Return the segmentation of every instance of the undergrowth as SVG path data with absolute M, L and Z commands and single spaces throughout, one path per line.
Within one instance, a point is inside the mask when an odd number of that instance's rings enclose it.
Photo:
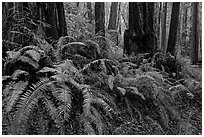
M 153 57 L 149 57 L 148 54 L 138 54 L 137 56 L 112 58 L 110 55 L 116 52 L 108 47 L 115 47 L 105 38 L 93 35 L 92 40 L 85 40 L 78 43 L 74 37 L 64 37 L 60 38 L 57 44 L 53 47 L 44 40 L 42 40 L 36 35 L 37 42 L 36 45 L 23 47 L 20 50 L 8 51 L 3 73 L 3 106 L 3 134 L 175 134 L 190 134 L 191 125 L 190 123 L 191 111 L 186 121 L 181 115 L 181 111 L 193 107 L 201 110 L 202 106 L 202 96 L 201 98 L 202 85 L 200 81 L 196 81 L 192 76 L 186 74 L 190 73 L 186 67 L 191 67 L 180 63 L 182 59 L 177 59 L 169 54 L 156 53 Z

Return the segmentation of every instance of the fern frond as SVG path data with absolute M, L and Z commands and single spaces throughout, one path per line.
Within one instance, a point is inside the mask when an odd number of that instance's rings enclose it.
M 183 92 L 183 91 L 187 93 L 186 95 L 190 96 L 188 97 L 193 97 L 194 96 L 188 89 L 188 88 L 181 84 L 177 84 L 179 85 L 173 86 L 170 88 L 169 89 L 171 93 L 171 97 L 172 97 L 174 101 L 175 99 L 177 94 Z
M 7 76 L 2 76 L 2 82 L 5 81 L 12 79 L 11 78 L 11 76 L 5 75 Z
M 91 107 L 91 111 L 90 109 L 92 115 L 89 116 L 92 123 L 94 123 L 94 125 L 95 125 L 99 135 L 102 135 L 103 127 L 102 117 L 101 116 L 97 109 L 95 107 Z
M 133 113 L 132 109 L 131 104 L 127 98 L 125 98 L 125 104 L 127 108 L 129 115 L 130 113 L 131 119 L 133 119 Z
M 95 135 L 95 132 L 92 126 L 90 121 L 89 121 L 87 117 L 82 114 L 80 117 L 80 123 L 83 125 L 85 133 L 87 133 L 89 135 Z
M 167 128 L 169 123 L 169 118 L 164 107 L 162 106 L 158 106 L 158 111 L 160 115 L 162 123 L 162 125 L 166 126 L 164 127 Z
M 70 111 L 71 111 L 71 101 L 72 103 L 71 96 L 71 92 L 70 88 L 65 85 L 66 84 L 60 83 L 60 86 L 59 84 L 55 85 L 55 90 L 53 91 L 53 95 L 61 102 L 59 107 L 57 109 L 58 113 L 64 120 L 68 120 Z
M 148 75 L 152 77 L 152 79 L 153 77 L 155 81 L 161 86 L 163 86 L 163 83 L 164 79 L 162 74 L 159 73 L 161 72 L 153 71 L 149 71 L 151 72 L 146 72 L 146 75 Z
M 43 96 L 43 98 L 44 102 L 42 102 L 46 105 L 45 106 L 47 109 L 49 113 L 49 116 L 50 114 L 52 121 L 53 119 L 56 124 L 56 126 L 62 128 L 62 124 L 61 121 L 60 116 L 57 112 L 57 108 L 56 107 L 52 102 L 53 101 L 47 100 L 49 99 L 45 97 L 47 96 Z
M 124 95 L 126 94 L 126 90 L 124 88 L 118 87 L 117 88 L 123 96 Z
M 113 83 L 115 79 L 115 77 L 111 75 L 109 75 L 108 80 L 108 85 L 111 90 L 112 90 L 114 86 Z
M 21 54 L 22 56 L 26 50 L 27 51 L 31 50 L 36 51 L 41 54 L 44 54 L 44 51 L 42 50 L 37 46 L 29 45 L 31 46 L 26 46 L 20 49 L 19 51 Z
M 92 100 L 92 96 L 89 91 L 89 88 L 84 88 L 84 90 L 82 91 L 84 99 L 83 109 L 85 116 L 89 115 L 90 111 L 91 104 Z
M 115 66 L 118 64 L 112 61 L 113 60 L 105 59 L 97 59 L 99 60 L 95 60 L 84 66 L 85 67 L 81 70 L 80 71 L 81 73 L 89 75 L 89 74 L 94 73 L 104 72 L 105 74 L 112 75 L 117 75 L 118 71 L 118 70 Z
M 106 115 L 107 116 L 111 118 L 112 118 L 112 114 L 113 114 L 116 112 L 112 109 L 114 108 L 112 108 L 103 100 L 99 98 L 95 98 L 97 99 L 92 99 L 92 102 L 90 102 L 102 108 Z
M 5 108 L 8 114 L 10 112 L 16 103 L 16 102 L 19 98 L 20 96 L 23 92 L 26 87 L 27 87 L 28 83 L 29 82 L 23 82 L 21 81 L 17 83 L 12 87 L 9 88 L 11 88 L 10 90 L 11 94 L 10 92 L 11 95 L 8 100 L 6 105 Z
M 133 95 L 137 95 L 140 96 L 144 101 L 145 99 L 145 98 L 143 94 L 139 92 L 139 90 L 135 87 L 126 87 L 131 90 L 128 92 L 135 94 Z
M 25 77 L 29 75 L 29 73 L 23 70 L 18 70 L 20 69 L 16 70 L 12 75 L 12 79 L 15 80 L 19 79 L 17 78 L 19 77 L 23 75 L 25 76 L 23 77 Z
M 59 49 L 60 48 L 62 47 L 62 46 L 75 41 L 75 39 L 73 37 L 69 36 L 63 36 L 65 37 L 60 37 L 60 39 L 59 39 L 57 44 Z
M 110 107 L 114 109 L 114 111 L 117 111 L 117 106 L 115 102 L 114 97 L 113 97 L 108 93 L 105 91 L 101 89 L 94 89 L 94 87 L 91 91 L 91 92 L 95 98 L 100 98 L 106 102 L 106 103 L 110 105 Z
M 28 57 L 37 62 L 39 61 L 41 57 L 40 53 L 34 50 L 27 50 L 26 52 L 25 50 L 24 56 Z
M 29 64 L 29 65 L 34 67 L 36 70 L 39 66 L 39 64 L 35 61 L 33 61 L 33 60 L 29 58 L 24 56 L 20 56 L 17 61 L 21 61 L 20 62 Z
M 8 60 L 7 61 L 11 60 L 16 59 L 21 55 L 21 52 L 17 51 L 7 51 L 6 54 L 7 54 L 7 58 Z
M 32 86 L 30 90 L 28 90 L 22 94 L 22 95 L 19 99 L 16 106 L 17 111 L 14 118 L 13 125 L 15 128 L 19 126 L 17 125 L 22 122 L 21 121 L 25 120 L 26 121 L 29 117 L 29 115 L 33 108 L 37 103 L 39 98 L 41 98 L 43 95 L 45 91 L 49 89 L 48 86 L 48 85 L 52 83 L 48 80 L 50 79 L 44 79 L 46 80 L 41 80 L 41 81 Z M 17 129 L 13 129 L 15 130 L 11 133 L 13 134 L 16 134 Z

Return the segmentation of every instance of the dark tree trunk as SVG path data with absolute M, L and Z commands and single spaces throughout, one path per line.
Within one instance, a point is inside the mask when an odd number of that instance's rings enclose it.
M 154 31 L 154 27 L 153 29 L 154 23 L 154 2 L 148 2 L 148 7 L 149 17 L 149 21 L 150 29 Z
M 178 24 L 179 19 L 178 21 L 179 17 L 179 13 L 180 3 L 178 2 L 173 2 L 172 10 L 171 19 L 170 26 L 169 37 L 167 47 L 167 52 L 168 52 L 172 55 L 174 55 L 175 51 L 176 40 L 177 36 L 177 30 L 178 26 L 179 22 Z
M 62 2 L 58 2 L 56 3 L 57 5 L 58 16 L 59 28 L 59 34 L 60 36 L 64 36 L 67 35 L 66 23 L 65 18 L 64 7 Z
M 46 27 L 46 35 L 47 37 L 51 37 L 55 39 L 59 39 L 60 35 L 59 36 L 57 25 L 56 18 L 55 9 L 55 5 L 56 3 L 49 2 L 47 3 L 43 3 L 43 8 L 45 9 L 43 9 L 45 17 L 46 23 L 47 23 L 52 26 L 48 27 Z
M 59 39 L 59 37 L 67 35 L 66 23 L 65 18 L 64 7 L 62 2 L 59 3 L 55 2 L 51 2 L 43 3 L 43 2 L 37 5 L 41 5 L 42 10 L 43 12 L 41 13 L 43 17 L 42 16 L 43 21 L 45 18 L 45 22 L 49 24 L 50 26 L 45 28 L 46 36 L 48 38 Z
M 161 48 L 164 53 L 165 53 L 166 47 L 166 23 L 167 9 L 167 2 L 164 2 L 164 6 L 162 14 L 161 23 L 161 31 L 162 29 L 161 36 Z
M 117 23 L 117 14 L 118 2 L 112 2 L 111 6 L 110 15 L 108 29 L 111 30 L 116 30 L 117 28 L 116 21 Z
M 197 2 L 195 2 L 191 5 L 193 5 L 193 14 L 191 34 L 191 40 L 192 52 L 192 56 L 191 54 L 192 58 L 192 64 L 193 64 L 195 65 L 198 61 L 198 46 L 199 42 L 198 31 L 198 7 L 199 3 Z
M 129 30 L 126 30 L 124 34 L 124 53 L 130 55 L 134 53 L 135 55 L 139 53 L 150 53 L 151 55 L 154 53 L 155 47 L 155 36 L 153 26 L 153 16 L 152 12 L 153 8 L 151 7 L 155 4 L 151 3 L 147 4 L 148 3 L 142 3 L 130 2 L 129 5 Z
M 96 35 L 98 33 L 102 34 L 100 35 L 105 37 L 105 13 L 104 6 L 104 2 L 96 2 L 95 5 L 95 31 Z

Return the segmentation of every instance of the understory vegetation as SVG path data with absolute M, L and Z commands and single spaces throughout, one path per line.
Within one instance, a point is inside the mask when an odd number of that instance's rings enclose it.
M 115 44 L 110 45 L 107 38 L 99 36 L 93 36 L 91 40 L 87 40 L 79 42 L 69 36 L 61 37 L 55 46 L 52 46 L 36 35 L 36 42 L 29 46 L 26 46 L 16 51 L 8 51 L 4 66 L 3 75 L 3 134 L 197 134 L 201 133 L 201 123 L 194 123 L 201 121 L 202 97 L 202 87 L 201 83 L 193 72 L 191 66 L 185 63 L 183 59 L 173 57 L 169 53 L 165 54 L 158 52 L 151 58 L 147 53 L 129 57 L 119 56 L 117 51 L 112 48 L 117 48 Z M 115 56 L 111 59 L 110 55 Z
M 123 135 L 183 135 L 202 134 L 202 81 L 201 72 L 196 70 L 185 58 L 158 51 L 153 56 L 147 53 L 128 56 L 124 55 L 121 42 L 118 44 L 114 37 L 117 32 L 113 31 L 106 32 L 106 37 L 101 36 L 93 32 L 94 26 L 91 22 L 76 11 L 70 10 L 74 13 L 65 14 L 67 21 L 68 36 L 64 36 L 56 40 L 45 39 L 40 32 L 37 23 L 32 20 L 21 22 L 28 15 L 19 14 L 23 16 L 16 19 L 19 26 L 13 27 L 11 24 L 9 29 L 4 23 L 3 33 L 10 32 L 11 34 L 4 34 L 4 36 L 11 36 L 3 38 L 2 81 L 2 135 L 10 135 L 82 135 L 86 134 Z M 30 23 L 35 26 L 36 30 L 26 27 L 20 29 L 17 27 L 30 26 Z M 16 38 L 21 42 L 13 40 L 10 37 Z M 39 24 L 47 25 L 46 23 L 40 22 Z M 17 38 L 23 35 L 24 39 Z

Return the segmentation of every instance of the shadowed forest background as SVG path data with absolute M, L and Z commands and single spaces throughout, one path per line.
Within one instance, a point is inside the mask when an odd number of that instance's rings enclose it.
M 2 134 L 20 134 L 31 135 L 35 134 L 46 135 L 60 134 L 65 135 L 82 134 L 133 135 L 202 135 L 202 3 L 194 2 L 2 2 L 2 9 L 2 123 Z

